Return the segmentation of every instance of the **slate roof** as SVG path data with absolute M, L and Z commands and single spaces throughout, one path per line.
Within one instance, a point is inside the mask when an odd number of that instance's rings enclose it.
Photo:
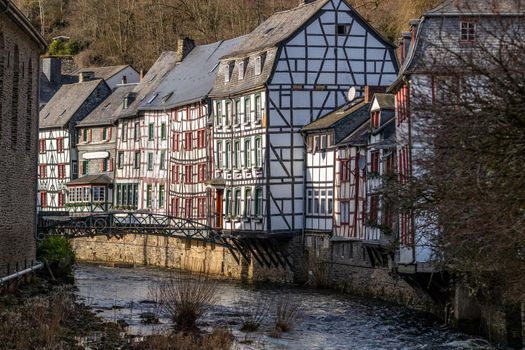
M 317 0 L 310 3 L 301 5 L 292 9 L 275 13 L 249 34 L 246 37 L 232 52 L 224 56 L 224 58 L 241 56 L 251 52 L 260 51 L 270 47 L 274 47 L 291 36 L 318 11 L 330 1 L 328 0 Z
M 163 52 L 138 85 L 134 88 L 132 92 L 135 96 L 135 98 L 133 102 L 129 104 L 127 109 L 123 109 L 121 105 L 116 112 L 119 118 L 126 118 L 135 116 L 139 110 L 139 108 L 143 101 L 147 103 L 153 93 L 159 86 L 170 71 L 175 67 L 176 61 L 176 52 L 172 51 Z
M 425 13 L 425 16 L 461 15 L 490 14 L 496 13 L 509 15 L 510 14 L 525 14 L 525 0 L 446 0 L 441 3 L 441 4 Z
M 113 180 L 108 176 L 104 174 L 100 174 L 96 175 L 87 175 L 77 179 L 71 181 L 67 183 L 67 186 L 91 185 L 109 185 L 113 183 Z
M 117 74 L 128 67 L 131 67 L 128 65 L 120 65 L 118 66 L 95 67 L 89 67 L 80 69 L 76 71 L 77 76 L 79 73 L 84 72 L 93 72 L 95 78 L 100 79 L 108 80 L 110 79 Z
M 395 108 L 395 95 L 391 94 L 379 93 L 375 93 L 374 96 L 378 103 L 380 108 L 383 109 L 394 110 Z
M 345 144 L 357 146 L 363 146 L 367 144 L 369 136 L 370 130 L 370 124 L 368 119 L 357 126 L 352 133 L 351 133 L 338 143 L 338 145 L 345 145 Z
M 61 75 L 61 83 L 54 83 L 50 82 L 45 74 L 41 70 L 40 74 L 40 78 L 39 83 L 40 83 L 39 90 L 39 101 L 40 105 L 44 105 L 48 103 L 54 95 L 60 88 L 62 85 L 69 84 L 77 83 L 79 79 L 75 76 L 67 75 Z
M 136 84 L 125 85 L 117 86 L 111 94 L 93 110 L 90 114 L 77 124 L 78 127 L 100 126 L 107 125 L 112 125 L 116 120 L 118 116 L 116 113 L 122 104 L 124 99 L 136 86 Z
M 75 84 L 63 85 L 46 105 L 42 109 L 39 114 L 39 126 L 41 129 L 50 128 L 61 128 L 65 126 L 75 114 L 78 110 L 96 89 L 101 84 L 105 84 L 105 81 L 99 79 Z
M 207 97 L 214 85 L 218 69 L 219 58 L 231 51 L 245 37 L 240 37 L 232 39 L 221 41 L 214 43 L 195 47 L 185 58 L 182 62 L 176 65 L 157 88 L 150 93 L 150 97 L 159 94 L 150 104 L 147 99 L 141 102 L 139 109 L 147 110 L 160 108 L 167 109 L 200 101 Z

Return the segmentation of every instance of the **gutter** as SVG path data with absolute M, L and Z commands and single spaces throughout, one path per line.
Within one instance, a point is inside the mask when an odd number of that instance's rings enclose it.
M 14 280 L 22 276 L 40 269 L 44 267 L 44 263 L 40 262 L 35 265 L 31 267 L 15 273 L 5 277 L 0 278 L 0 286 L 6 283 L 7 282 Z

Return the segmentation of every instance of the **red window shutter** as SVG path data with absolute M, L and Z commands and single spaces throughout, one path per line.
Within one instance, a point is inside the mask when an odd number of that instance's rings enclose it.
M 108 161 L 109 165 L 109 171 L 112 172 L 114 171 L 113 159 L 111 158 L 110 157 Z

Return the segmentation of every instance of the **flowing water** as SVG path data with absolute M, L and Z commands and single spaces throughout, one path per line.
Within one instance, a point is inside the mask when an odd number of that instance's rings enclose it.
M 229 327 L 237 338 L 236 349 L 357 349 L 361 350 L 400 349 L 494 349 L 484 340 L 465 335 L 450 329 L 429 315 L 411 311 L 404 308 L 378 302 L 336 293 L 316 291 L 294 287 L 272 286 L 256 287 L 227 282 L 217 282 L 219 293 L 218 301 L 199 324 L 200 329 L 209 330 L 213 327 Z M 79 295 L 82 301 L 90 306 L 102 317 L 112 321 L 123 320 L 129 324 L 129 333 L 139 335 L 168 331 L 172 326 L 167 315 L 163 314 L 152 300 L 151 287 L 156 282 L 171 276 L 172 272 L 166 270 L 150 268 L 111 268 L 88 265 L 80 265 L 76 268 L 75 277 Z M 270 337 L 272 317 L 270 312 L 259 332 L 246 334 L 240 331 L 240 314 L 249 307 L 240 305 L 270 304 L 283 296 L 300 306 L 300 318 L 291 332 L 282 334 L 281 338 Z M 160 316 L 161 325 L 143 325 L 140 315 L 145 312 L 149 312 Z

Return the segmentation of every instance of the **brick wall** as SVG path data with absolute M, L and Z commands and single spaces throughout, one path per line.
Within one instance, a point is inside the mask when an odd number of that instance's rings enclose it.
M 1 95 L 0 139 L 0 276 L 5 276 L 30 265 L 35 259 L 36 203 L 37 173 L 38 105 L 39 47 L 3 12 L 0 16 L 0 84 Z

